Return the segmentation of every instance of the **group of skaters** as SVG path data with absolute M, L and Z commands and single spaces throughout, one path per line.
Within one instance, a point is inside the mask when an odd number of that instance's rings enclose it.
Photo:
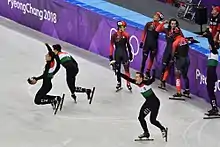
M 161 70 L 160 83 L 159 88 L 166 89 L 166 83 L 171 67 L 174 66 L 175 70 L 176 88 L 177 92 L 172 97 L 179 98 L 183 96 L 189 97 L 190 93 L 189 80 L 187 75 L 190 64 L 189 53 L 189 47 L 190 41 L 183 34 L 180 28 L 180 24 L 174 17 L 169 20 L 164 20 L 164 15 L 160 12 L 156 12 L 151 22 L 147 22 L 144 28 L 141 40 L 140 46 L 143 50 L 141 67 L 139 72 L 136 72 L 135 78 L 130 78 L 129 64 L 134 58 L 129 41 L 130 37 L 128 33 L 125 30 L 127 25 L 125 21 L 118 21 L 117 23 L 118 31 L 111 35 L 110 57 L 109 55 L 110 62 L 115 72 L 117 79 L 117 83 L 116 90 L 120 90 L 122 87 L 122 83 L 121 78 L 124 78 L 127 82 L 127 87 L 130 91 L 132 90 L 131 83 L 137 85 L 140 89 L 140 93 L 146 99 L 140 110 L 138 118 L 144 133 L 139 136 L 139 138 L 149 138 L 150 135 L 145 118 L 150 112 L 150 122 L 161 130 L 163 138 L 167 141 L 168 128 L 164 127 L 157 119 L 160 105 L 160 101 L 153 91 L 151 86 L 155 79 L 155 69 L 151 69 L 158 52 L 158 41 L 159 33 L 165 33 L 167 43 L 163 55 Z M 28 79 L 28 83 L 34 85 L 40 80 L 44 80 L 42 86 L 37 93 L 35 97 L 35 104 L 40 105 L 51 104 L 54 110 L 58 108 L 62 100 L 61 96 L 47 95 L 52 88 L 52 80 L 53 78 L 59 70 L 61 64 L 66 70 L 66 80 L 72 97 L 76 103 L 76 92 L 86 93 L 91 103 L 95 88 L 91 89 L 76 86 L 76 77 L 79 71 L 78 62 L 68 53 L 63 51 L 61 45 L 57 44 L 51 46 L 46 43 L 48 53 L 45 57 L 46 62 L 44 71 L 42 75 L 37 77 L 32 77 Z M 211 115 L 215 115 L 218 114 L 217 104 L 214 91 L 215 83 L 217 80 L 216 68 L 218 64 L 218 50 L 220 42 L 220 7 L 213 7 L 212 14 L 210 21 L 210 26 L 202 36 L 207 36 L 210 46 L 210 55 L 208 59 L 207 78 L 207 88 L 209 96 L 211 100 L 212 109 L 207 112 Z M 182 75 L 185 84 L 185 90 L 181 93 L 182 85 L 181 80 L 180 79 Z M 126 74 L 121 73 L 121 65 L 123 65 Z M 148 58 L 150 58 L 145 72 L 145 65 Z
M 160 12 L 155 12 L 152 22 L 147 22 L 145 26 L 141 37 L 140 48 L 142 48 L 142 60 L 140 70 L 136 74 L 134 79 L 130 77 L 129 66 L 134 57 L 133 56 L 129 42 L 130 38 L 129 34 L 125 30 L 127 23 L 124 21 L 118 21 L 117 23 L 118 31 L 111 35 L 110 55 L 109 60 L 116 74 L 117 82 L 116 91 L 122 89 L 121 77 L 126 80 L 127 87 L 130 91 L 132 88 L 130 83 L 134 83 L 140 88 L 140 92 L 146 100 L 142 106 L 138 118 L 143 129 L 144 133 L 138 137 L 141 138 L 150 136 L 145 119 L 144 119 L 151 111 L 150 118 L 151 123 L 160 129 L 164 138 L 166 138 L 168 129 L 161 125 L 157 118 L 160 102 L 159 100 L 153 91 L 151 85 L 155 80 L 155 69 L 151 69 L 158 52 L 158 43 L 159 33 L 165 33 L 166 45 L 163 55 L 161 69 L 157 69 L 161 71 L 159 88 L 166 90 L 166 83 L 170 70 L 174 66 L 175 71 L 176 89 L 176 93 L 172 96 L 177 99 L 182 97 L 182 96 L 190 98 L 190 94 L 189 79 L 187 75 L 190 64 L 189 52 L 190 48 L 189 45 L 195 41 L 190 37 L 188 38 L 184 36 L 181 30 L 180 25 L 177 19 L 173 18 L 169 20 L 164 20 L 164 15 Z M 207 69 L 207 89 L 212 109 L 208 111 L 208 116 L 218 115 L 218 111 L 216 99 L 214 91 L 215 87 L 215 83 L 217 80 L 216 68 L 218 64 L 218 52 L 220 41 L 220 7 L 213 7 L 212 15 L 210 19 L 210 24 L 207 28 L 204 34 L 200 35 L 201 36 L 207 37 L 210 47 L 210 54 L 208 58 Z M 182 89 L 181 76 L 184 80 L 184 90 L 182 93 Z M 121 65 L 125 66 L 124 67 L 125 74 L 121 73 Z M 145 65 L 148 58 L 149 58 L 147 67 L 145 72 Z

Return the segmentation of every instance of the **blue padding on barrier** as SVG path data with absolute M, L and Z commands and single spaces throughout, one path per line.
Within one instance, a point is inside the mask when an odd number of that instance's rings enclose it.
M 128 25 L 142 29 L 144 28 L 145 23 L 152 20 L 152 18 L 150 18 L 136 12 L 126 9 L 110 3 L 103 0 L 66 0 L 66 2 L 76 5 L 81 7 L 95 12 L 99 14 L 107 17 L 112 19 L 119 20 L 124 20 L 126 21 Z M 182 29 L 183 33 L 186 37 L 193 37 L 201 43 L 189 45 L 191 48 L 207 56 L 209 52 L 209 48 L 208 50 L 209 45 L 207 39 L 205 38 L 200 37 L 198 38 L 196 37 L 197 35 L 193 33 Z M 161 37 L 163 38 L 166 36 L 163 34 L 161 34 Z

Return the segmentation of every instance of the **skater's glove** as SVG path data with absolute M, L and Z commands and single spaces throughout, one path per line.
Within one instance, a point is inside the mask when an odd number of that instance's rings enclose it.
M 116 69 L 116 62 L 117 61 L 114 60 L 110 61 L 110 65 L 113 71 L 117 70 Z
M 140 42 L 139 48 L 143 48 L 143 42 Z

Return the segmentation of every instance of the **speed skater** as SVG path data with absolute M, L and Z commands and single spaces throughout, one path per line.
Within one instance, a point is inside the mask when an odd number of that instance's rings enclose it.
M 148 62 L 146 73 L 146 77 L 148 77 L 150 76 L 150 72 L 153 64 L 154 59 L 156 56 L 158 49 L 158 41 L 159 33 L 154 30 L 158 27 L 159 23 L 160 25 L 159 21 L 163 20 L 164 17 L 162 13 L 161 12 L 157 12 L 154 14 L 153 21 L 149 22 L 147 22 L 144 28 L 141 39 L 140 48 L 143 48 L 142 60 L 141 67 L 141 73 L 145 73 L 144 72 L 146 61 L 148 57 L 148 56 L 150 52 L 150 60 Z
M 145 99 L 145 101 L 140 110 L 139 114 L 138 119 L 144 132 L 144 133 L 137 137 L 142 138 L 149 138 L 150 136 L 146 121 L 145 122 L 145 117 L 151 112 L 150 116 L 150 120 L 151 124 L 155 125 L 156 127 L 160 129 L 162 133 L 162 137 L 167 141 L 167 137 L 168 129 L 161 125 L 161 124 L 157 119 L 158 114 L 160 106 L 160 101 L 152 89 L 151 85 L 155 80 L 155 70 L 153 70 L 153 76 L 147 79 L 144 79 L 144 74 L 140 72 L 137 72 L 135 78 L 136 79 L 133 79 L 124 74 L 120 73 L 121 77 L 125 79 L 138 86 L 140 90 L 140 92 Z
M 133 55 L 131 51 L 131 47 L 129 41 L 130 37 L 128 33 L 126 32 L 125 31 L 126 26 L 126 22 L 122 21 L 118 21 L 117 23 L 118 31 L 113 34 L 112 34 L 111 38 L 110 49 L 110 54 L 109 56 L 110 64 L 113 66 L 116 73 L 117 79 L 118 84 L 117 82 L 116 90 L 122 89 L 121 88 L 121 78 L 120 74 L 121 70 L 121 64 L 123 64 L 126 76 L 130 76 L 129 65 L 130 67 L 130 61 L 134 60 L 133 59 Z M 132 88 L 129 81 L 127 81 L 127 88 L 130 90 L 132 90 Z M 115 46 L 115 51 L 114 48 L 114 44 Z M 113 57 L 113 53 L 114 51 L 114 55 Z

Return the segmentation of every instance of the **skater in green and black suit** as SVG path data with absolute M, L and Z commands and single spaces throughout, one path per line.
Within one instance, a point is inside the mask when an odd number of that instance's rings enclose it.
M 205 35 L 208 39 L 208 41 L 210 45 L 210 54 L 208 58 L 207 69 L 207 90 L 210 100 L 210 104 L 211 102 L 212 109 L 208 111 L 208 115 L 217 115 L 218 113 L 217 103 L 215 94 L 214 89 L 215 91 L 215 83 L 218 79 L 217 76 L 216 69 L 218 65 L 218 52 L 220 41 L 220 35 L 215 38 L 213 38 L 211 32 L 207 28 Z
M 159 100 L 153 91 L 151 85 L 155 80 L 155 70 L 153 70 L 153 76 L 146 80 L 144 80 L 144 74 L 140 72 L 137 72 L 136 75 L 135 79 L 130 78 L 127 76 L 121 73 L 121 77 L 131 82 L 132 83 L 137 85 L 140 89 L 140 91 L 142 95 L 146 100 L 142 106 L 140 110 L 140 112 L 138 118 L 143 129 L 144 133 L 137 137 L 141 138 L 145 138 L 143 137 L 149 138 L 150 136 L 149 129 L 148 131 L 146 120 L 145 122 L 145 118 L 151 111 L 150 118 L 150 122 L 161 130 L 162 134 L 166 141 L 167 135 L 167 129 L 163 126 L 161 124 L 157 119 L 158 111 L 159 113 L 160 102 Z

